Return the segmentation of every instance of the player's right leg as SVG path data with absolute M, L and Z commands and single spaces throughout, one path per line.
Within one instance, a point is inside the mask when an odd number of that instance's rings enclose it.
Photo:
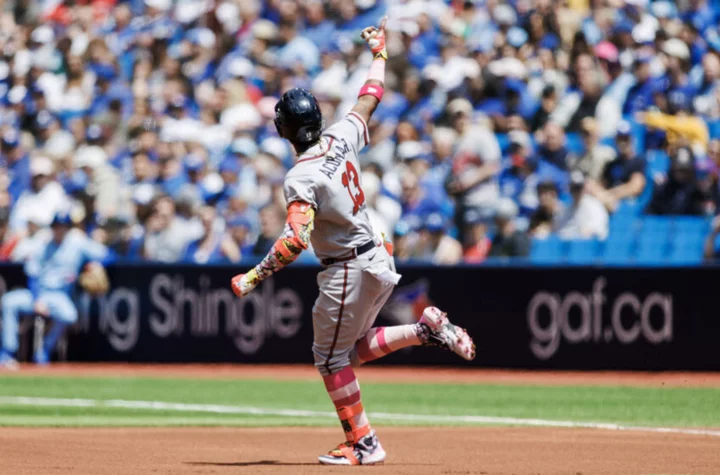
M 0 352 L 0 367 L 4 367 L 10 369 L 17 369 L 17 363 L 14 358 L 18 347 L 18 342 L 19 320 L 21 315 L 31 313 L 33 309 L 33 297 L 31 292 L 27 289 L 17 289 L 4 294 L 1 301 L 2 313 L 2 349 Z
M 78 317 L 77 309 L 70 298 L 65 292 L 50 292 L 41 294 L 38 299 L 47 305 L 52 322 L 52 326 L 45 336 L 42 347 L 38 348 L 34 356 L 35 362 L 39 364 L 45 364 L 49 363 L 50 354 L 56 345 L 58 340 L 64 333 L 67 327 L 77 321 Z
M 357 367 L 363 364 L 383 357 L 393 352 L 409 346 L 436 346 L 450 350 L 467 360 L 472 360 L 475 356 L 475 346 L 472 340 L 464 329 L 449 322 L 446 314 L 435 307 L 426 307 L 419 322 L 412 324 L 370 328 L 357 343 L 352 354 L 351 359 L 353 366 Z M 375 316 L 380 311 L 378 307 Z
M 365 326 L 351 354 L 351 360 L 353 367 L 357 367 L 367 362 L 372 361 L 409 346 L 438 346 L 454 352 L 466 360 L 472 360 L 475 356 L 475 345 L 465 330 L 450 323 L 446 314 L 435 307 L 426 307 L 419 322 L 413 324 L 409 324 L 372 328 L 378 314 L 391 295 L 394 287 L 388 287 L 378 293 L 375 301 L 365 317 Z M 385 252 L 387 263 L 394 272 L 395 269 L 394 260 L 390 254 Z

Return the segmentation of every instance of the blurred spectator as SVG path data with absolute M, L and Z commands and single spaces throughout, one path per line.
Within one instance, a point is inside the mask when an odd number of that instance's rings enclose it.
M 703 251 L 705 260 L 710 261 L 716 261 L 720 256 L 720 242 L 718 242 L 718 237 L 720 234 L 720 216 L 716 216 L 712 221 L 711 230 L 708 236 L 706 237 L 704 245 L 704 251 Z
M 500 163 L 501 153 L 497 139 L 486 126 L 472 124 L 472 105 L 465 99 L 454 99 L 448 106 L 447 110 L 458 137 L 451 176 L 448 186 L 449 193 L 457 198 L 456 213 L 456 224 L 460 232 L 460 239 L 464 241 L 464 221 L 465 213 L 473 209 L 485 216 L 490 216 L 495 202 L 499 196 L 499 192 L 496 177 L 500 170 Z
M 530 131 L 535 132 L 545 127 L 550 118 L 550 117 L 557 107 L 557 97 L 558 95 L 553 85 L 546 85 L 542 91 L 541 100 L 540 105 L 532 118 L 530 122 Z
M 381 212 L 378 207 L 378 201 L 381 185 L 380 180 L 376 174 L 368 171 L 362 173 L 361 181 L 367 207 L 367 212 L 374 230 L 379 235 L 385 235 L 390 239 L 392 235 L 391 230 L 394 229 L 396 223 L 399 218 L 402 211 L 399 205 L 395 201 L 390 201 L 394 205 L 392 210 L 386 208 Z
M 201 264 L 224 262 L 228 262 L 235 263 L 239 262 L 241 255 L 240 248 L 230 236 L 223 233 L 218 227 L 217 214 L 214 208 L 206 206 L 197 211 L 203 228 L 203 234 L 198 240 L 190 242 L 186 248 L 184 254 L 183 261 Z
M 510 144 L 508 148 L 508 153 L 510 160 L 509 166 L 502 171 L 499 177 L 500 194 L 505 197 L 511 198 L 520 208 L 522 216 L 528 217 L 538 206 L 537 185 L 539 180 L 537 171 L 540 166 L 544 165 L 533 155 L 529 136 L 526 132 L 514 131 L 509 134 Z
M 285 212 L 282 207 L 270 204 L 264 207 L 260 210 L 260 234 L 252 251 L 252 255 L 264 255 L 269 251 L 277 238 L 282 232 L 285 224 Z
M 566 147 L 566 136 L 561 126 L 551 121 L 546 123 L 540 135 L 538 154 L 540 159 L 556 167 L 561 170 L 567 170 L 568 166 L 569 151 Z
M 458 263 L 462 260 L 463 252 L 461 244 L 446 233 L 446 225 L 444 217 L 438 213 L 431 213 L 425 220 L 423 228 L 420 233 L 420 245 L 422 249 L 421 258 L 437 265 L 453 265 Z
M 154 199 L 152 206 L 152 211 L 145 224 L 146 234 L 144 239 L 143 252 L 144 257 L 150 261 L 169 262 L 176 262 L 180 260 L 191 238 L 186 227 L 176 215 L 175 204 L 170 196 L 162 195 Z
M 56 213 L 60 211 L 67 211 L 70 207 L 70 203 L 61 185 L 53 179 L 54 171 L 53 163 L 45 156 L 32 159 L 29 170 L 31 177 L 30 187 L 20 195 L 12 210 L 10 218 L 10 227 L 13 233 L 27 233 L 28 222 L 32 218 L 35 223 L 40 226 L 48 226 Z
M 524 257 L 529 255 L 530 249 L 530 238 L 526 233 L 519 231 L 516 227 L 514 222 L 518 215 L 518 210 L 517 206 L 513 201 L 505 198 L 499 200 L 495 215 L 495 223 L 496 231 L 492 240 L 492 244 L 489 255 L 493 257 Z
M 113 216 L 121 210 L 120 178 L 114 168 L 107 163 L 107 153 L 98 145 L 83 146 L 77 153 L 75 160 L 75 166 L 81 170 L 87 177 L 87 184 L 84 192 L 92 198 L 93 206 L 92 210 L 98 217 L 107 218 Z
M 537 191 L 539 202 L 539 206 L 530 218 L 529 231 L 532 236 L 538 238 L 545 238 L 551 234 L 556 226 L 555 223 L 561 215 L 565 214 L 565 207 L 559 199 L 559 192 L 558 185 L 553 181 L 544 180 L 539 183 L 537 187 Z
M 575 133 L 580 131 L 582 121 L 587 118 L 596 118 L 601 119 L 600 128 L 603 129 L 601 135 L 610 135 L 613 131 L 613 125 L 620 119 L 621 113 L 619 105 L 611 98 L 603 96 L 603 79 L 592 56 L 586 53 L 581 53 L 574 59 L 574 76 L 576 84 L 576 89 L 566 94 L 550 117 L 550 121 L 554 122 L 569 132 Z
M 10 212 L 7 207 L 2 207 L 0 210 L 0 262 L 9 260 L 12 253 L 18 241 L 18 236 L 12 237 L 8 231 L 9 218 Z
M 38 194 L 31 185 L 30 158 L 47 157 L 53 161 L 51 180 L 65 191 L 61 201 L 83 215 L 81 226 L 98 239 L 123 235 L 125 244 L 156 238 L 158 221 L 149 205 L 160 191 L 175 199 L 177 222 L 191 231 L 179 240 L 195 241 L 203 231 L 196 211 L 204 205 L 216 207 L 218 224 L 241 215 L 248 220 L 247 247 L 260 235 L 260 210 L 267 206 L 283 206 L 279 183 L 293 163 L 292 151 L 280 147 L 272 121 L 276 99 L 291 86 L 307 87 L 317 94 L 328 126 L 347 112 L 365 78 L 369 57 L 357 33 L 389 10 L 388 47 L 391 56 L 383 100 L 368 127 L 371 141 L 361 157 L 368 205 L 379 232 L 390 233 L 402 222 L 411 223 L 402 241 L 415 243 L 422 223 L 432 212 L 455 218 L 451 231 L 465 244 L 478 243 L 478 221 L 489 222 L 501 196 L 512 198 L 519 207 L 518 229 L 534 216 L 534 233 L 549 229 L 565 198 L 570 171 L 582 171 L 589 191 L 612 209 L 626 198 L 642 197 L 638 157 L 647 158 L 656 177 L 664 174 L 662 155 L 687 145 L 697 157 L 694 188 L 705 215 L 717 209 L 720 159 L 713 158 L 720 114 L 720 41 L 716 22 L 720 8 L 714 2 L 573 2 L 389 2 L 250 0 L 217 3 L 138 0 L 105 8 L 77 2 L 59 3 L 55 7 L 6 10 L 2 32 L 5 54 L 0 63 L 0 208 L 10 205 L 10 235 L 16 239 L 19 198 L 25 193 Z M 611 143 L 619 126 L 618 149 L 626 147 L 623 117 L 633 130 L 633 157 L 616 158 Z M 557 210 L 540 204 L 539 182 L 555 182 Z M 672 175 L 656 194 L 677 186 Z M 32 218 L 41 226 L 47 220 L 42 211 Z
M 570 157 L 569 166 L 569 171 L 580 171 L 589 179 L 597 181 L 601 179 L 606 166 L 609 162 L 613 161 L 616 156 L 616 152 L 610 146 L 600 143 L 599 136 L 598 124 L 597 120 L 591 117 L 587 117 L 580 123 L 580 133 L 583 142 L 584 152 L 580 157 Z M 629 136 L 629 130 L 619 126 L 617 138 L 625 135 Z
M 418 240 L 419 236 L 413 229 L 410 222 L 401 220 L 396 224 L 393 235 L 394 257 L 399 262 L 405 262 L 409 260 L 413 257 L 413 250 L 417 248 Z
M 615 211 L 620 200 L 637 197 L 642 193 L 646 185 L 645 170 L 645 160 L 641 157 L 636 155 L 632 141 L 630 126 L 627 122 L 620 122 L 616 138 L 617 152 L 617 158 L 605 165 L 600 181 L 588 180 L 587 191 L 602 202 L 609 211 Z
M 400 202 L 402 209 L 402 217 L 406 218 L 410 215 L 421 222 L 430 213 L 442 211 L 438 196 L 432 194 L 420 184 L 418 176 L 409 169 L 405 169 L 402 173 L 400 180 L 401 189 Z
M 20 143 L 20 137 L 18 131 L 9 128 L 2 136 L 0 143 L 2 147 L 2 166 L 7 169 L 10 182 L 7 188 L 13 203 L 17 201 L 24 190 L 30 186 L 31 177 L 30 168 L 30 159 L 24 148 Z
M 241 258 L 252 255 L 251 233 L 252 229 L 251 223 L 248 219 L 241 216 L 236 216 L 228 218 L 227 222 L 228 234 L 235 246 L 239 249 Z
M 112 217 L 101 223 L 92 236 L 95 240 L 106 245 L 115 259 L 119 261 L 130 261 L 139 260 L 142 256 L 142 250 L 143 240 L 141 236 L 133 235 L 133 229 L 128 219 L 120 217 Z
M 682 109 L 678 109 L 675 115 L 666 114 L 658 111 L 652 111 L 638 116 L 638 120 L 652 129 L 658 129 L 664 132 L 670 145 L 681 145 L 688 142 L 692 145 L 694 151 L 701 153 L 705 152 L 709 139 L 709 135 L 707 125 L 701 118 L 690 116 L 687 110 Z
M 24 233 L 18 233 L 11 236 L 12 247 L 10 256 L 10 260 L 14 262 L 24 262 L 30 257 L 37 247 L 37 242 L 45 239 L 50 232 L 42 214 L 32 214 L 28 217 L 26 229 Z
M 570 192 L 572 200 L 571 205 L 565 208 L 563 212 L 556 217 L 554 224 L 554 231 L 564 238 L 571 239 L 585 239 L 592 238 L 605 239 L 608 233 L 609 223 L 608 213 L 600 201 L 586 192 L 586 184 L 585 179 L 581 172 L 572 172 L 570 180 Z
M 663 182 L 656 184 L 652 199 L 647 210 L 649 214 L 670 215 L 701 215 L 704 211 L 704 197 L 697 185 L 695 166 L 695 158 L 691 149 L 687 147 L 679 147 L 671 160 L 670 170 L 667 179 Z
M 656 87 L 656 80 L 652 78 L 651 73 L 650 64 L 653 59 L 653 55 L 645 51 L 639 51 L 633 60 L 632 70 L 634 78 L 634 83 L 627 92 L 622 110 L 623 116 L 627 117 L 646 110 L 653 104 L 653 97 Z
M 488 219 L 483 216 L 474 210 L 469 213 L 468 220 L 468 224 L 469 228 L 467 237 L 465 243 L 463 256 L 464 262 L 474 264 L 482 263 L 489 256 L 492 243 L 488 236 Z

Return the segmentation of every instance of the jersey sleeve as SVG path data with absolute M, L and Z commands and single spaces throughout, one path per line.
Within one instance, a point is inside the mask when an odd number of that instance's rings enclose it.
M 345 139 L 351 147 L 358 152 L 370 143 L 369 134 L 367 125 L 362 117 L 355 112 L 351 111 L 344 118 L 327 129 L 325 134 L 333 137 L 337 140 Z
M 307 203 L 314 207 L 316 209 L 318 208 L 318 204 L 315 181 L 309 175 L 290 175 L 286 177 L 284 185 L 284 193 L 286 201 L 289 204 L 295 201 L 299 201 Z
M 99 261 L 103 262 L 107 260 L 109 256 L 108 248 L 102 244 L 92 239 L 87 236 L 83 236 L 83 239 L 79 243 L 82 247 L 82 251 L 85 259 L 89 261 Z

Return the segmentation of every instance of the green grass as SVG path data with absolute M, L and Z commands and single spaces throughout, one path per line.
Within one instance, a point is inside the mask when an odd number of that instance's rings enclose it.
M 557 386 L 413 384 L 366 383 L 362 385 L 364 405 L 371 412 L 440 415 L 472 415 L 602 422 L 653 426 L 720 427 L 720 390 L 709 388 L 660 388 Z M 145 378 L 93 378 L 7 376 L 0 378 L 0 397 L 14 396 L 106 400 L 114 399 L 255 407 L 271 410 L 287 409 L 329 412 L 333 409 L 320 381 L 224 380 L 159 379 Z M 270 415 L 216 414 L 201 411 L 189 412 L 108 407 L 52 407 L 26 406 L 0 402 L 0 426 L 271 426 L 334 425 L 338 423 L 330 417 L 294 417 Z M 378 424 L 411 424 L 375 419 Z

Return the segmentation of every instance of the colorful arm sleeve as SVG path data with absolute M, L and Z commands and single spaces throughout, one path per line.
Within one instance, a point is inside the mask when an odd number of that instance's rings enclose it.
M 248 272 L 247 280 L 251 285 L 255 285 L 287 265 L 295 261 L 302 251 L 308 248 L 310 243 L 310 235 L 313 229 L 315 210 L 310 204 L 296 201 L 289 205 L 287 221 L 283 233 L 277 240 L 268 254 L 260 263 Z

